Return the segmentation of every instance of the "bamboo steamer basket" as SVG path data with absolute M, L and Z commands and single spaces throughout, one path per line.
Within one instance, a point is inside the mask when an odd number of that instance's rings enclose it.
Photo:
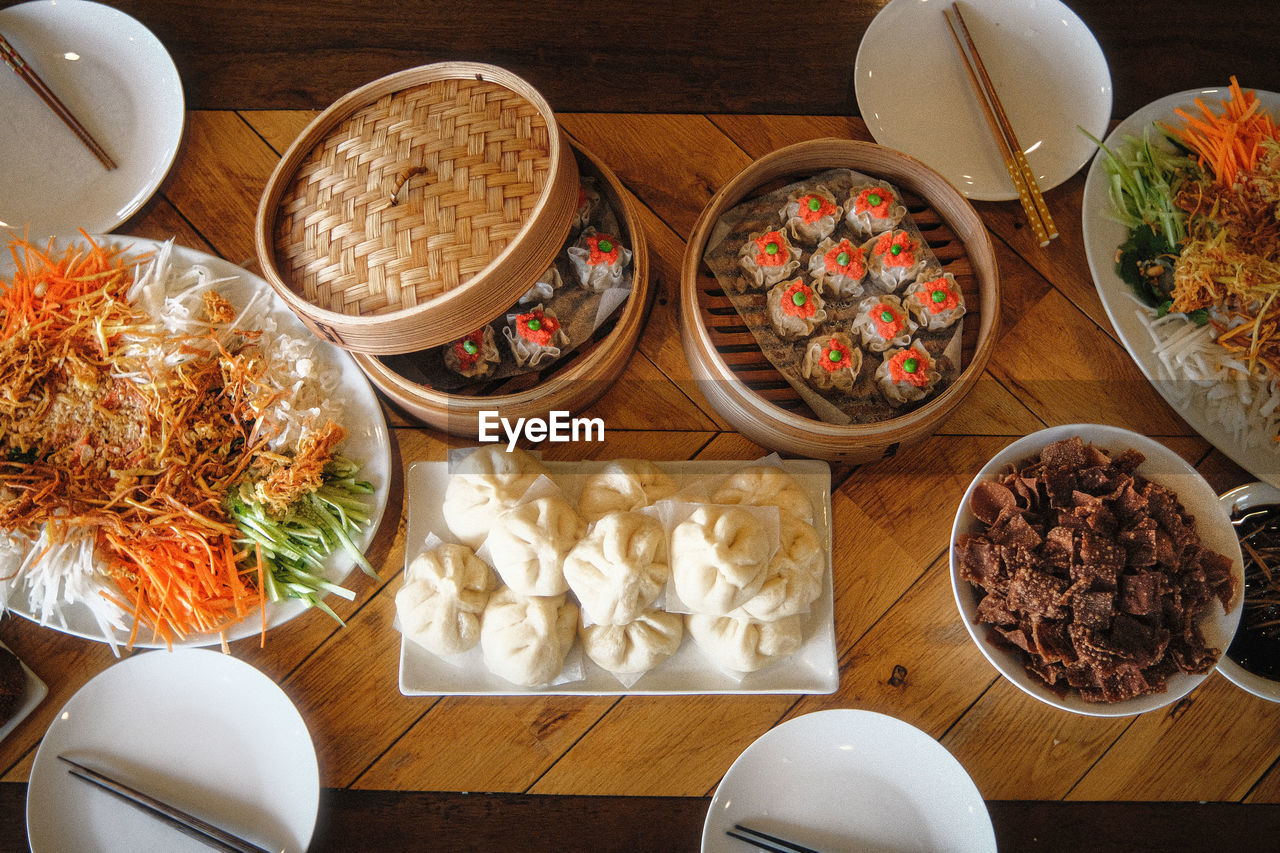
M 973 388 L 987 366 L 997 335 L 1000 304 L 998 274 L 990 236 L 970 203 L 941 175 L 909 156 L 871 143 L 837 139 L 820 139 L 798 143 L 773 152 L 753 162 L 716 193 L 699 216 L 682 261 L 679 317 L 682 345 L 697 385 L 709 402 L 734 428 L 760 445 L 785 454 L 849 463 L 867 462 L 894 455 L 901 446 L 928 437 Z M 967 310 L 962 338 L 963 367 L 957 378 L 936 397 L 905 413 L 881 422 L 844 425 L 820 421 L 764 355 L 702 258 L 711 232 L 720 217 L 743 199 L 834 168 L 847 168 L 893 183 L 901 190 L 908 212 L 945 271 L 952 273 L 962 288 Z
M 633 353 L 657 291 L 650 284 L 647 243 L 640 223 L 637 203 L 607 166 L 583 146 L 571 143 L 578 156 L 580 173 L 596 177 L 596 189 L 616 213 L 621 231 L 617 236 L 633 251 L 632 292 L 618 312 L 572 353 L 542 371 L 517 376 L 453 393 L 442 392 L 414 379 L 408 365 L 411 355 L 378 356 L 367 353 L 352 353 L 355 360 L 376 387 L 406 414 L 444 432 L 472 439 L 476 438 L 481 411 L 498 411 L 508 419 L 520 417 L 547 417 L 551 411 L 581 411 L 602 396 L 617 380 Z
M 499 67 L 471 62 L 445 62 L 397 72 L 346 94 L 318 116 L 291 145 L 269 179 L 257 212 L 254 242 L 267 282 L 315 333 L 353 352 L 379 354 L 411 352 L 451 341 L 488 322 L 509 307 L 551 263 L 569 233 L 579 186 L 575 159 L 542 95 L 521 78 Z

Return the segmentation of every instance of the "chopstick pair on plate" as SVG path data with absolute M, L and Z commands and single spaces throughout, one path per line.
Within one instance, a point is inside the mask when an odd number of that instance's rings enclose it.
M 164 802 L 153 796 L 137 790 L 107 775 L 60 754 L 56 757 L 68 765 L 70 773 L 117 796 L 143 811 L 168 823 L 179 831 L 225 853 L 271 853 L 263 848 Z
M 49 87 L 44 82 L 1 33 L 0 35 L 0 58 L 7 65 L 34 90 L 50 109 L 56 115 L 65 123 L 107 170 L 114 170 L 118 166 L 105 150 Z
M 734 824 L 734 829 L 726 830 L 726 834 L 733 838 L 744 841 L 767 853 L 819 853 L 819 851 L 746 826 L 742 824 Z
M 961 13 L 958 3 L 953 3 L 950 12 L 942 10 L 949 30 L 964 63 L 968 78 L 1004 161 L 1025 213 L 1042 248 L 1059 235 L 1025 155 L 1000 101 Z M 960 31 L 952 21 L 951 14 L 954 15 Z

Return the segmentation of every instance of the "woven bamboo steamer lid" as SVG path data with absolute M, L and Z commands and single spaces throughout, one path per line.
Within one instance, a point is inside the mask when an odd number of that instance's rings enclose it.
M 737 430 L 760 445 L 787 454 L 848 463 L 866 462 L 894 455 L 901 446 L 929 437 L 976 385 L 990 358 L 997 338 L 1000 302 L 998 272 L 989 233 L 970 203 L 940 174 L 910 156 L 872 143 L 839 139 L 816 139 L 783 147 L 751 163 L 716 193 L 703 210 L 688 241 L 682 264 L 679 315 L 682 345 L 697 385 L 713 407 Z M 818 419 L 805 407 L 789 405 L 799 397 L 765 358 L 702 260 L 709 237 L 720 217 L 741 200 L 769 188 L 836 168 L 848 168 L 892 183 L 921 200 L 910 213 L 945 270 L 954 274 L 963 289 L 967 308 L 964 333 L 965 360 L 959 376 L 938 395 L 917 408 L 887 420 L 862 424 L 831 424 Z
M 500 411 L 505 418 L 546 417 L 553 411 L 581 412 L 606 393 L 622 374 L 632 356 L 657 292 L 650 279 L 647 239 L 639 218 L 639 205 L 606 164 L 581 144 L 573 142 L 572 146 L 579 154 L 581 171 L 597 176 L 596 188 L 616 212 L 621 230 L 617 236 L 632 249 L 632 293 L 617 314 L 612 329 L 599 331 L 596 337 L 548 370 L 536 374 L 536 383 L 529 385 L 535 374 L 519 376 L 483 393 L 448 393 L 416 382 L 395 370 L 386 359 L 355 352 L 352 356 L 377 389 L 408 415 L 446 433 L 475 440 L 482 411 Z
M 346 94 L 318 116 L 291 145 L 269 179 L 260 202 L 255 225 L 256 250 L 267 281 L 302 320 L 320 336 L 356 353 L 391 354 L 425 349 L 458 338 L 502 313 L 549 267 L 568 234 L 577 199 L 577 165 L 547 103 L 529 83 L 501 67 L 469 62 L 445 62 L 399 71 Z

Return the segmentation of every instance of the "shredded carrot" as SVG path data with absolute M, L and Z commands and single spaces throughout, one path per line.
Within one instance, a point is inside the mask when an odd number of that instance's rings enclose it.
M 1185 122 L 1182 128 L 1166 127 L 1176 139 L 1194 153 L 1201 168 L 1208 170 L 1220 185 L 1232 187 L 1241 173 L 1252 171 L 1257 165 L 1262 141 L 1280 139 L 1280 131 L 1271 115 L 1262 109 L 1254 91 L 1243 91 L 1232 75 L 1229 90 L 1231 96 L 1221 102 L 1222 112 L 1216 113 L 1199 98 L 1195 99 L 1200 115 L 1179 108 L 1174 111 Z

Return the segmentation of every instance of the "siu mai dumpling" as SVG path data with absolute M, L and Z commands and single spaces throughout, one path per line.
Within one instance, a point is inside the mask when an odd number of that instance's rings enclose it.
M 853 391 L 863 360 L 861 350 L 854 345 L 849 335 L 843 332 L 835 332 L 830 334 L 821 334 L 811 338 L 806 347 L 800 373 L 811 386 L 820 391 L 836 390 L 846 392 Z
M 893 346 L 906 346 L 910 341 L 917 327 L 895 295 L 887 295 L 867 297 L 859 305 L 859 309 L 851 328 L 858 334 L 863 346 L 874 352 L 883 352 Z
M 903 230 L 885 231 L 863 245 L 868 251 L 869 280 L 874 282 L 886 292 L 894 291 L 905 282 L 914 278 L 926 263 L 922 245 L 910 232 Z
M 824 186 L 818 186 L 810 190 L 799 190 L 793 193 L 778 214 L 783 220 L 786 231 L 798 241 L 812 245 L 830 236 L 840 219 L 843 211 L 832 193 Z
M 846 203 L 846 220 L 854 230 L 860 234 L 869 236 L 895 228 L 906 215 L 906 209 L 900 202 L 893 190 L 883 185 L 855 187 Z
M 444 347 L 443 355 L 445 365 L 454 372 L 468 378 L 482 379 L 494 372 L 501 359 L 492 326 L 487 325 Z
M 941 376 L 927 350 L 916 342 L 906 347 L 891 349 L 884 353 L 884 358 L 875 375 L 876 382 L 886 400 L 895 407 L 924 399 L 936 386 Z
M 966 312 L 961 288 L 951 273 L 942 273 L 935 268 L 927 271 L 908 287 L 904 294 L 903 302 L 922 328 L 931 331 L 938 331 L 951 325 Z
M 508 324 L 502 329 L 517 364 L 523 367 L 537 367 L 556 360 L 569 343 L 569 339 L 554 311 L 540 304 L 527 312 L 508 315 Z
M 739 251 L 739 265 L 746 275 L 747 286 L 758 289 L 770 287 L 787 278 L 800 266 L 801 251 L 791 244 L 783 231 L 776 229 L 751 235 Z
M 824 300 L 814 289 L 800 278 L 779 282 L 771 288 L 766 299 L 767 311 L 775 332 L 784 339 L 793 339 L 808 336 L 827 319 Z
M 631 260 L 632 252 L 620 243 L 615 236 L 598 232 L 589 226 L 583 231 L 575 245 L 567 250 L 571 262 L 582 286 L 593 291 L 600 292 L 623 284 L 625 271 Z
M 846 237 L 838 241 L 827 239 L 820 243 L 810 258 L 809 271 L 815 287 L 835 298 L 855 298 L 862 295 L 867 272 L 866 251 L 863 247 L 853 245 Z

